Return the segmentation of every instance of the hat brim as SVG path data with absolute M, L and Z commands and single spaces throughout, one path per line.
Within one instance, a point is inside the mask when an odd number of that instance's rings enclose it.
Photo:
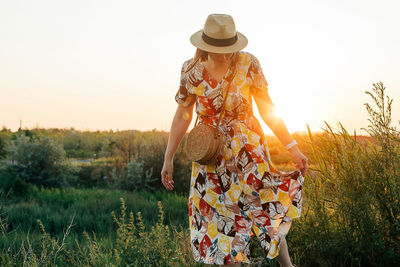
M 234 45 L 226 46 L 214 46 L 207 43 L 202 39 L 202 34 L 203 30 L 200 30 L 196 32 L 190 37 L 190 42 L 196 47 L 200 49 L 208 52 L 219 53 L 231 53 L 239 51 L 245 47 L 247 46 L 248 42 L 247 38 L 241 33 L 236 31 L 238 38 Z

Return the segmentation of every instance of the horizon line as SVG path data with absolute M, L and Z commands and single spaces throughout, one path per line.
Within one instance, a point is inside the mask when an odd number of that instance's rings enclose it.
M 19 131 L 30 130 L 63 130 L 79 132 L 123 132 L 127 131 L 148 132 L 153 132 L 155 131 L 168 133 L 171 131 L 167 131 L 162 129 L 156 128 L 143 130 L 131 128 L 127 128 L 121 129 L 117 128 L 115 129 L 109 128 L 108 130 L 104 128 L 105 129 L 78 129 L 73 126 L 67 127 L 39 127 L 37 126 L 29 128 L 30 127 L 26 126 L 22 128 L 19 127 L 17 130 L 13 130 L 4 125 L 2 125 L 2 127 L 0 131 L 10 131 L 11 133 L 15 133 Z M 308 135 L 308 131 L 305 131 L 301 130 L 299 131 L 294 131 L 290 133 L 290 135 L 295 134 L 304 135 Z M 319 131 L 311 131 L 311 133 L 320 134 L 325 133 L 327 129 L 325 130 L 323 129 Z M 276 135 L 272 133 L 266 133 L 263 135 L 268 136 L 275 136 L 276 138 Z M 370 135 L 366 134 L 356 134 L 354 135 L 361 136 L 366 136 L 371 137 Z M 355 128 L 353 132 L 357 132 Z

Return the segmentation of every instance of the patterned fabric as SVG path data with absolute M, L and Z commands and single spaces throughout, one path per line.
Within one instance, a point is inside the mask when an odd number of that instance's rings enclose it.
M 257 236 L 268 260 L 278 256 L 281 238 L 285 233 L 284 229 L 292 219 L 300 217 L 302 202 L 302 190 L 304 179 L 299 170 L 288 172 L 279 171 L 271 161 L 266 139 L 260 124 L 253 114 L 252 103 L 252 95 L 259 91 L 268 91 L 268 85 L 257 58 L 248 52 L 241 51 L 234 54 L 233 61 L 225 76 L 219 83 L 210 76 L 203 64 L 197 62 L 192 69 L 185 73 L 192 59 L 184 62 L 181 75 L 180 87 L 175 97 L 177 103 L 184 106 L 196 105 L 196 112 L 199 116 L 199 122 L 216 126 L 220 112 L 225 108 L 219 127 L 224 134 L 226 142 L 223 151 L 215 163 L 204 165 L 193 162 L 192 166 L 190 191 L 188 200 L 189 206 L 189 221 L 191 236 L 191 243 L 194 259 L 199 262 L 210 264 L 232 264 L 236 262 L 249 263 L 249 242 L 252 235 Z M 222 107 L 224 95 L 227 93 L 226 106 Z M 229 79 L 233 80 L 227 89 Z

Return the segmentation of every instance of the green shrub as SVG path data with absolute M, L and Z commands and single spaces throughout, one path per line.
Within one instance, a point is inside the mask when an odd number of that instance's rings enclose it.
M 155 189 L 153 183 L 159 179 L 153 177 L 152 168 L 146 171 L 144 169 L 144 165 L 143 161 L 136 159 L 132 158 L 130 162 L 126 165 L 128 166 L 122 170 L 120 174 L 117 173 L 116 168 L 114 168 L 111 174 L 117 188 L 125 190 L 133 191 L 140 190 L 154 191 Z
M 10 198 L 13 197 L 18 197 L 22 196 L 24 197 L 28 195 L 32 192 L 32 186 L 28 183 L 23 180 L 14 173 L 12 172 L 8 172 L 4 170 L 0 170 L 0 197 Z
M 2 159 L 6 157 L 7 153 L 5 147 L 6 147 L 6 143 L 5 139 L 1 134 L 0 136 L 0 159 Z
M 68 186 L 70 180 L 76 179 L 77 168 L 73 166 L 67 161 L 65 159 L 65 152 L 61 144 L 58 143 L 46 136 L 35 136 L 29 137 L 23 134 L 15 135 L 15 139 L 11 141 L 7 149 L 7 161 L 12 163 L 8 167 L 8 171 L 16 173 L 18 177 L 27 182 L 38 185 L 49 186 Z

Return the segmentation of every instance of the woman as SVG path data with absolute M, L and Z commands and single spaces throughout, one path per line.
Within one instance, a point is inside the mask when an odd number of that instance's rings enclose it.
M 195 103 L 199 122 L 218 127 L 225 136 L 224 149 L 215 161 L 204 166 L 194 161 L 192 165 L 191 184 L 189 198 L 189 218 L 193 256 L 199 262 L 229 266 L 240 266 L 240 262 L 249 263 L 249 244 L 251 235 L 255 235 L 260 242 L 268 259 L 276 258 L 281 266 L 293 266 L 290 260 L 285 237 L 289 230 L 292 219 L 300 217 L 301 210 L 303 178 L 308 168 L 307 158 L 301 153 L 282 120 L 273 114 L 274 106 L 268 94 L 267 84 L 257 58 L 251 54 L 240 50 L 247 45 L 247 38 L 237 31 L 232 17 L 224 14 L 210 14 L 207 19 L 203 29 L 193 34 L 190 40 L 197 50 L 194 58 L 185 62 L 182 67 L 180 87 L 175 97 L 178 106 L 172 124 L 161 175 L 164 186 L 169 190 L 173 190 L 173 157 L 181 141 L 191 122 Z M 277 170 L 271 161 L 263 130 L 253 114 L 252 97 L 254 98 L 263 120 L 267 124 L 286 147 L 297 164 L 297 170 L 288 173 Z M 222 117 L 218 124 L 219 112 L 224 112 Z

